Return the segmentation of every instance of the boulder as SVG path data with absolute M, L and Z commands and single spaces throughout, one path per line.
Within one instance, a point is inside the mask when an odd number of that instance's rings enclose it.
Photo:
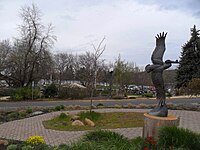
M 43 112 L 41 111 L 35 111 L 37 112 L 33 112 L 30 116 L 35 116 L 43 114 Z
M 91 120 L 87 118 L 84 119 L 86 120 L 84 120 L 87 125 L 94 127 L 95 125 L 95 123 Z
M 72 126 L 84 126 L 83 122 L 80 121 L 80 120 L 76 120 L 72 122 Z

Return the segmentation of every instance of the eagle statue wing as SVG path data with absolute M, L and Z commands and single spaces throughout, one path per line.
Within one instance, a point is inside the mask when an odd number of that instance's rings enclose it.
M 163 33 L 165 32 L 158 34 L 157 35 L 155 38 L 156 38 L 156 46 L 152 54 L 151 59 L 153 64 L 156 65 L 163 65 L 164 61 L 163 63 L 163 57 L 165 50 L 165 40 L 167 33 Z

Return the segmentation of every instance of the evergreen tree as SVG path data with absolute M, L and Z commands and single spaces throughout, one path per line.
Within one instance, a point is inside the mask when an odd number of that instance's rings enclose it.
M 191 37 L 189 41 L 182 47 L 182 51 L 180 59 L 179 66 L 177 72 L 177 85 L 176 83 L 177 88 L 184 87 L 186 87 L 188 83 L 188 82 L 192 80 L 192 78 L 200 78 L 200 41 L 199 32 L 200 30 L 196 30 L 196 26 L 194 24 L 194 26 L 191 30 Z

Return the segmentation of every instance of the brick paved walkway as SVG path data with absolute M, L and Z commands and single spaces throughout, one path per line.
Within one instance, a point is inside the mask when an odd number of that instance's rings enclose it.
M 84 134 L 88 131 L 57 131 L 53 130 L 45 129 L 42 124 L 42 121 L 50 119 L 60 114 L 62 112 L 52 112 L 54 113 L 50 113 L 25 119 L 8 122 L 0 125 L 0 137 L 3 138 L 19 140 L 25 141 L 29 136 L 38 135 L 42 136 L 44 137 L 47 144 L 54 145 L 58 145 L 64 143 L 68 143 L 73 142 L 81 138 L 83 134 Z M 200 133 L 200 112 L 188 111 L 174 110 L 170 110 L 169 113 L 174 114 L 180 117 L 180 127 L 182 127 L 187 128 Z M 111 130 L 119 133 L 129 138 L 133 138 L 142 135 L 142 129 L 141 127 L 139 128 L 129 128 L 111 129 Z M 94 111 L 103 112 L 146 112 L 150 110 L 144 109 L 100 109 Z M 79 112 L 80 111 L 67 111 L 71 114 Z

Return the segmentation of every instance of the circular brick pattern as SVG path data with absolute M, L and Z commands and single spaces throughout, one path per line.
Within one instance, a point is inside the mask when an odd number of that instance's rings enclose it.
M 0 137 L 2 138 L 18 140 L 24 141 L 30 136 L 36 135 L 43 136 L 45 140 L 46 143 L 52 145 L 59 145 L 64 143 L 67 144 L 74 142 L 81 138 L 87 131 L 57 131 L 43 128 L 42 121 L 51 119 L 52 118 L 60 114 L 61 112 L 62 111 L 59 112 L 54 112 L 42 115 L 15 121 L 8 122 L 0 125 Z M 180 125 L 178 126 L 182 127 L 187 128 L 195 132 L 200 132 L 200 112 L 190 111 L 174 110 L 170 110 L 169 113 L 175 115 L 180 118 Z M 142 134 L 142 129 L 141 127 L 139 128 L 129 128 L 109 129 L 109 130 L 117 132 L 125 136 L 125 137 L 132 138 L 143 135 Z M 145 113 L 149 111 L 148 109 L 95 109 L 95 111 L 102 112 L 143 112 Z M 80 110 L 75 110 L 77 111 L 68 111 L 70 114 L 74 114 L 80 112 Z

